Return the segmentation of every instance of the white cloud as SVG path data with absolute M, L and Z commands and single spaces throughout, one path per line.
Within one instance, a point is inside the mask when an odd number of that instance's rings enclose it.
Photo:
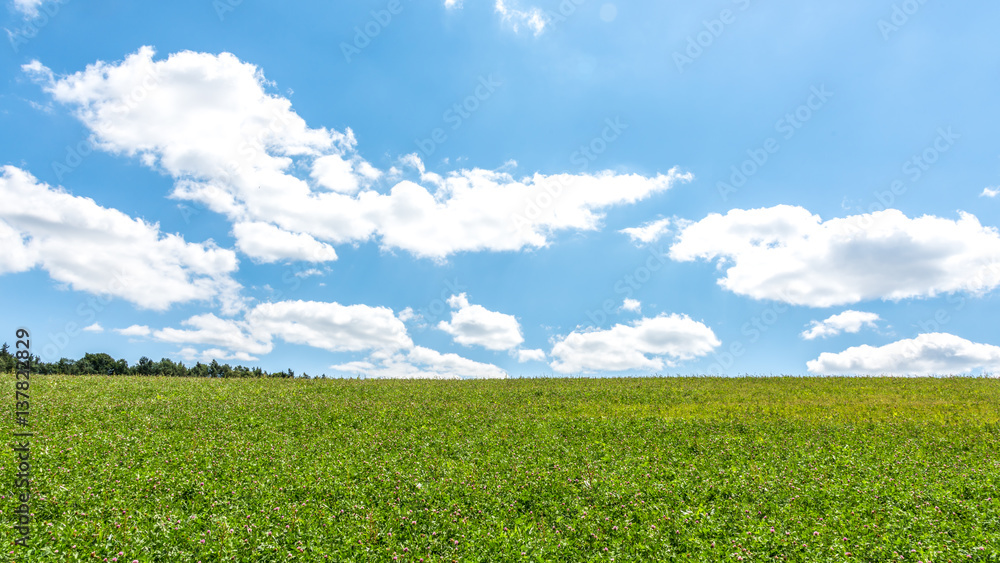
M 618 324 L 610 329 L 585 332 L 573 332 L 554 344 L 551 354 L 556 359 L 549 364 L 554 370 L 563 373 L 606 371 L 646 370 L 654 371 L 673 366 L 679 361 L 685 361 L 708 354 L 720 344 L 713 331 L 707 326 L 684 315 L 663 314 L 653 318 L 644 318 L 627 325 Z
M 312 237 L 315 241 L 285 235 L 262 247 L 262 227 L 233 229 L 239 247 L 260 260 L 301 259 L 304 246 L 350 244 L 378 240 L 385 249 L 402 249 L 418 256 L 441 260 L 458 252 L 519 250 L 546 246 L 552 233 L 562 230 L 596 230 L 607 208 L 639 201 L 692 177 L 674 170 L 651 177 L 610 173 L 515 176 L 504 170 L 461 169 L 441 175 L 427 171 L 417 155 L 404 156 L 405 165 L 418 171 L 419 184 L 404 178 L 387 190 L 376 183 L 390 180 L 359 156 L 353 132 L 309 128 L 287 99 L 271 93 L 261 70 L 227 53 L 217 55 L 184 51 L 154 62 L 154 49 L 145 47 L 117 63 L 98 62 L 75 74 L 57 77 L 37 61 L 22 66 L 58 101 L 75 107 L 77 116 L 91 131 L 98 147 L 108 151 L 136 157 L 146 165 L 168 173 L 176 181 L 170 197 L 197 202 L 228 217 L 233 224 L 270 224 L 276 229 Z M 542 210 L 534 203 L 544 200 L 553 202 Z M 333 252 L 318 254 L 333 259 Z
M 230 352 L 215 348 L 207 349 L 202 351 L 189 347 L 184 347 L 177 353 L 183 360 L 191 362 L 199 362 L 207 364 L 211 363 L 213 360 L 222 362 L 233 361 L 250 362 L 259 359 L 244 352 Z
M 835 336 L 843 332 L 856 333 L 866 326 L 875 329 L 877 321 L 881 320 L 880 316 L 874 313 L 848 310 L 838 314 L 834 315 L 822 321 L 812 321 L 809 328 L 801 333 L 801 337 L 807 340 L 812 340 L 820 337 L 825 338 Z
M 0 274 L 27 271 L 34 267 L 38 261 L 35 251 L 30 250 L 25 235 L 0 219 L 0 246 L 3 250 L 0 254 Z M 4 178 L 0 176 L 0 188 L 4 187 Z
M 451 353 L 445 354 L 423 347 L 416 346 L 405 353 L 397 353 L 385 358 L 351 362 L 331 366 L 332 369 L 349 374 L 361 374 L 371 378 L 416 379 L 457 379 L 464 378 L 487 379 L 503 379 L 508 377 L 506 372 L 494 365 L 477 362 Z
M 981 370 L 988 372 L 1000 371 L 1000 347 L 986 344 L 974 343 L 954 335 L 945 333 L 926 333 L 911 339 L 902 340 L 879 347 L 866 345 L 850 348 L 840 353 L 823 353 L 818 358 L 807 363 L 808 370 L 813 373 L 835 375 L 875 375 L 898 376 L 955 375 L 972 373 Z
M 741 295 L 815 307 L 837 306 L 872 299 L 895 300 L 963 291 L 979 295 L 1000 285 L 1000 236 L 995 228 L 981 225 L 975 216 L 961 211 L 958 221 L 928 216 L 911 219 L 894 209 L 824 221 L 800 207 L 783 205 L 765 209 L 733 209 L 725 215 L 711 214 L 700 221 L 685 225 L 670 250 L 670 257 L 677 261 L 717 260 L 726 275 L 717 282 L 724 288 Z
M 248 361 L 256 360 L 256 355 L 272 352 L 274 338 L 332 352 L 366 352 L 368 359 L 331 366 L 339 371 L 350 374 L 365 373 L 370 377 L 391 378 L 506 378 L 506 373 L 496 366 L 473 361 L 454 354 L 443 354 L 413 344 L 401 320 L 388 308 L 363 305 L 343 305 L 332 302 L 283 301 L 256 305 L 242 320 L 219 318 L 212 314 L 197 315 L 182 322 L 183 328 L 165 328 L 151 333 L 153 339 L 182 345 L 179 355 L 189 361 L 233 360 Z
M 988 197 L 993 198 L 1000 194 L 1000 188 L 992 188 L 986 187 L 980 195 L 980 197 Z
M 477 345 L 492 350 L 507 350 L 512 349 L 524 342 L 518 321 L 514 316 L 488 310 L 480 305 L 470 305 L 465 293 L 448 298 L 448 303 L 453 309 L 451 322 L 442 321 L 438 324 L 438 328 L 452 335 L 456 342 L 465 346 Z
M 461 251 L 516 251 L 528 247 L 543 247 L 549 244 L 549 234 L 561 230 L 597 230 L 604 215 L 601 210 L 617 205 L 636 202 L 658 192 L 667 190 L 678 182 L 689 180 L 691 176 L 672 170 L 667 174 L 649 178 L 636 175 L 619 175 L 608 172 L 591 175 L 536 175 L 518 179 L 505 172 L 475 169 L 453 172 L 444 177 L 434 193 L 412 182 L 399 182 L 384 199 L 378 226 L 384 246 L 404 249 L 418 256 L 440 259 Z M 540 210 L 533 202 L 544 200 L 553 202 Z
M 32 18 L 36 17 L 40 14 L 38 9 L 45 0 L 13 0 L 13 7 L 27 17 Z
M 0 177 L 0 240 L 4 249 L 0 256 L 0 273 L 25 271 L 40 266 L 55 280 L 67 284 L 75 290 L 125 299 L 141 308 L 162 311 L 175 304 L 196 301 L 219 301 L 225 311 L 234 312 L 242 307 L 239 284 L 231 277 L 238 263 L 234 252 L 217 247 L 211 240 L 201 244 L 185 242 L 180 235 L 162 233 L 158 225 L 132 218 L 117 210 L 101 207 L 91 199 L 72 195 L 40 182 L 30 174 L 14 166 L 4 166 Z
M 294 276 L 300 278 L 306 278 L 316 276 L 323 275 L 324 271 L 316 268 L 311 268 L 307 269 L 302 269 L 294 271 Z
M 504 0 L 496 0 L 495 7 L 495 11 L 500 14 L 503 21 L 512 27 L 515 32 L 519 31 L 521 25 L 525 26 L 531 29 L 536 36 L 540 34 L 544 31 L 546 25 L 547 19 L 543 11 L 536 7 L 532 7 L 526 10 L 522 10 L 512 7 Z
M 641 313 L 641 302 L 637 300 L 629 298 L 625 298 L 622 305 L 621 309 L 627 311 Z
M 257 262 L 270 263 L 286 260 L 296 260 L 312 262 L 321 262 L 337 260 L 336 250 L 329 245 L 318 241 L 308 234 L 289 232 L 268 223 L 258 222 L 243 222 L 233 225 L 233 233 L 239 250 Z
M 100 333 L 104 332 L 104 328 L 100 324 L 96 322 L 83 328 L 82 330 L 88 332 Z
M 444 0 L 444 4 L 445 8 L 450 9 L 461 9 L 463 6 L 463 0 Z
M 618 232 L 628 235 L 634 243 L 639 245 L 652 243 L 658 240 L 665 234 L 669 232 L 670 219 L 662 219 L 655 221 L 646 223 L 639 227 L 627 228 L 621 230 Z
M 351 162 L 336 154 L 318 157 L 314 163 L 311 175 L 318 185 L 340 193 L 351 194 L 356 193 L 360 188 L 359 178 Z
M 197 315 L 182 322 L 186 329 L 166 328 L 155 331 L 152 335 L 156 340 L 181 344 L 210 346 L 249 355 L 268 354 L 273 348 L 273 340 L 276 336 L 291 344 L 300 344 L 333 352 L 362 351 L 388 353 L 414 346 L 402 322 L 387 308 L 362 305 L 343 305 L 333 302 L 296 301 L 257 304 L 242 320 L 220 318 L 212 314 Z
M 544 351 L 540 349 L 520 349 L 516 351 L 518 363 L 525 363 L 531 361 L 543 361 L 546 359 L 546 355 Z
M 201 344 L 248 354 L 265 354 L 272 351 L 271 334 L 256 330 L 244 321 L 220 318 L 210 313 L 194 316 L 182 322 L 184 329 L 166 328 L 154 331 L 151 337 L 160 341 L 181 344 Z
M 284 302 L 259 304 L 247 314 L 247 321 L 254 331 L 277 336 L 290 343 L 307 345 L 333 352 L 377 350 L 382 351 L 392 351 L 411 348 L 413 344 L 406 332 L 405 326 L 389 308 L 309 301 L 282 301 Z
M 114 329 L 114 332 L 126 336 L 138 336 L 143 337 L 151 335 L 151 330 L 148 326 L 142 325 L 132 325 L 123 329 Z

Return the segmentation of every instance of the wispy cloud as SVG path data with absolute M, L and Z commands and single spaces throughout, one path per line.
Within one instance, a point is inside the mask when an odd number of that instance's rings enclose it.
M 32 18 L 37 16 L 39 12 L 38 9 L 44 0 L 13 0 L 13 6 L 16 11 L 20 12 L 26 16 Z
M 496 0 L 495 9 L 505 23 L 511 25 L 515 32 L 519 30 L 521 26 L 525 26 L 531 29 L 536 36 L 542 33 L 546 26 L 546 17 L 543 11 L 536 7 L 532 7 L 526 10 L 522 10 L 511 6 L 503 0 Z

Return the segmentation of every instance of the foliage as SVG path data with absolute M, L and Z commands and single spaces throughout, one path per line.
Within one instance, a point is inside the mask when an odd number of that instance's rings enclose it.
M 31 372 L 43 375 L 89 375 L 94 374 L 124 376 L 132 375 L 143 376 L 247 378 L 252 377 L 272 377 L 283 378 L 295 376 L 293 371 L 267 373 L 258 367 L 250 368 L 240 365 L 233 367 L 228 364 L 220 364 L 215 359 L 208 365 L 199 362 L 189 368 L 181 362 L 175 362 L 167 358 L 163 358 L 157 363 L 143 356 L 136 365 L 130 367 L 125 359 L 116 360 L 106 353 L 87 353 L 78 360 L 63 358 L 56 362 L 43 362 L 40 357 L 32 355 L 31 364 Z M 9 347 L 5 342 L 0 350 L 0 373 L 10 373 L 15 370 L 16 361 L 8 351 Z

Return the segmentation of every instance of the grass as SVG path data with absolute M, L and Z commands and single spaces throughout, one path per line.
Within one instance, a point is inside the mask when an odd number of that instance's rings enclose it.
M 35 519 L 30 549 L 13 546 L 11 525 L 4 523 L 5 555 L 13 561 L 217 562 L 316 561 L 908 561 L 1000 561 L 1000 381 L 987 379 L 692 378 L 471 381 L 244 380 L 51 376 L 32 379 L 32 418 L 40 435 L 32 444 Z M 8 523 L 13 512 L 13 452 L 0 456 L 0 494 Z M 10 415 L 0 427 L 8 437 L 14 429 Z

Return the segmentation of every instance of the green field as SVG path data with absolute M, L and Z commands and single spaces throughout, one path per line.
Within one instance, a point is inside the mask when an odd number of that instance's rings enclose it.
M 880 561 L 1000 561 L 1000 381 L 993 379 L 762 378 L 532 379 L 497 381 L 390 381 L 46 376 L 32 378 L 31 417 L 35 421 L 32 548 L 12 547 L 14 459 L 10 446 L 1 458 L 5 553 L 14 561 L 212 562 L 217 561 Z M 9 410 L 14 410 L 13 376 L 8 376 Z M 5 416 L 2 430 L 11 437 L 13 416 Z

